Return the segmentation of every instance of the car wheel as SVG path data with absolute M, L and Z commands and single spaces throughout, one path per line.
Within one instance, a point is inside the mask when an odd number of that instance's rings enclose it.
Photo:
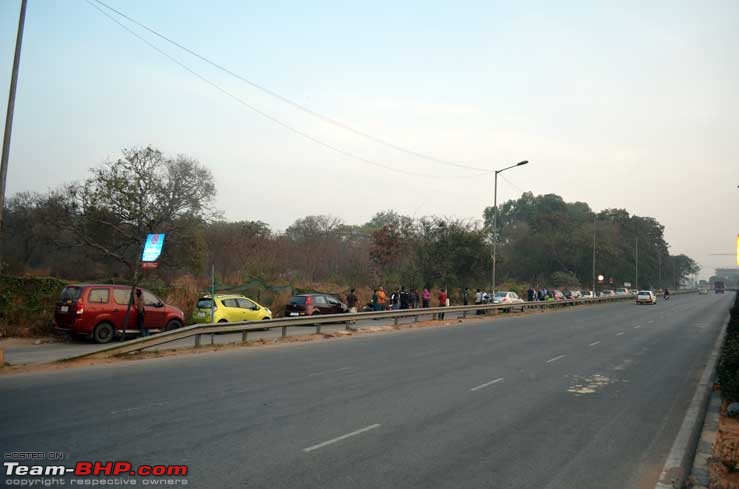
M 182 327 L 182 323 L 178 320 L 174 319 L 176 320 L 170 320 L 167 324 L 165 328 L 165 331 L 171 331 Z
M 105 322 L 100 324 L 94 329 L 92 337 L 95 342 L 99 344 L 104 344 L 108 343 L 112 341 L 115 335 L 115 331 L 112 324 Z

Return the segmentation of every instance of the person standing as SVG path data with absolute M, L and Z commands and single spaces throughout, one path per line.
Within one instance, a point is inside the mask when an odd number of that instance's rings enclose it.
M 478 288 L 475 293 L 474 300 L 475 305 L 481 305 L 483 296 L 482 292 L 480 288 Z M 481 315 L 483 314 L 483 310 L 478 310 L 476 311 L 476 315 Z
M 410 307 L 416 310 L 419 306 L 419 296 L 418 292 L 416 288 L 412 288 L 410 294 L 409 301 L 410 299 Z
M 425 287 L 422 294 L 422 307 L 425 308 L 429 308 L 430 304 L 431 294 L 427 287 Z
M 136 292 L 137 323 L 137 328 L 140 332 L 140 336 L 143 337 L 149 336 L 149 332 L 145 325 L 145 306 L 143 296 L 141 289 L 137 289 Z M 124 337 L 125 335 L 125 325 L 124 327 Z
M 439 298 L 439 307 L 447 307 L 448 294 L 446 292 L 444 288 L 440 289 Z M 445 313 L 442 312 L 438 314 L 438 318 L 441 320 L 445 320 Z
M 387 297 L 384 291 L 383 287 L 379 287 L 378 292 L 378 302 L 380 306 L 379 310 L 385 310 L 387 307 Z
M 374 312 L 380 311 L 380 307 L 378 291 L 377 289 L 374 289 L 373 292 L 371 299 L 372 311 L 376 311 Z
M 529 302 L 533 302 L 535 299 L 535 291 L 531 285 L 527 293 L 527 299 Z
M 409 309 L 409 305 L 410 303 L 409 299 L 409 295 L 405 288 L 405 286 L 402 286 L 400 292 L 400 309 Z
M 466 286 L 464 289 L 463 296 L 463 305 L 467 306 L 468 304 L 469 306 L 469 290 Z
M 350 313 L 356 313 L 357 311 L 357 302 L 358 300 L 356 295 L 355 294 L 355 290 L 356 289 L 352 288 L 346 298 L 347 302 L 347 305 Z
M 396 310 L 400 309 L 400 292 L 399 288 L 396 287 L 391 295 L 390 301 L 392 310 Z

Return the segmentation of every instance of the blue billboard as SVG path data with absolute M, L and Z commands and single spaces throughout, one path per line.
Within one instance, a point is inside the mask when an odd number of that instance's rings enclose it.
M 160 257 L 163 247 L 165 236 L 165 234 L 148 234 L 142 255 L 142 262 L 156 262 Z

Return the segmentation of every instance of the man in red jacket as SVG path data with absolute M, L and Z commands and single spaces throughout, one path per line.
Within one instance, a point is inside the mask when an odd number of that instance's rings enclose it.
M 448 296 L 448 295 L 444 288 L 440 289 L 439 300 L 439 307 L 446 307 Z M 443 313 L 439 313 L 438 317 L 440 320 L 444 320 L 445 316 L 446 315 L 442 312 Z

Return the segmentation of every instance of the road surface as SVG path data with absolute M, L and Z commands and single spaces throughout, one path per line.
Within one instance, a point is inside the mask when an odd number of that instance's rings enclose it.
M 680 295 L 652 307 L 621 303 L 532 315 L 328 341 L 129 362 L 49 373 L 41 372 L 0 377 L 3 413 L 0 419 L 0 443 L 4 451 L 65 451 L 74 460 L 126 460 L 138 464 L 187 464 L 189 487 L 258 488 L 531 488 L 544 489 L 653 488 L 734 295 L 728 295 Z

